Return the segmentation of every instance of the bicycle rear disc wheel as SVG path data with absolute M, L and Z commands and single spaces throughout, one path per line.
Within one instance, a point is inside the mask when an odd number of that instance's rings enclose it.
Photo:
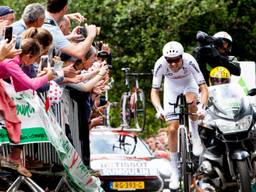
M 180 185 L 181 190 L 183 190 L 184 192 L 188 192 L 192 191 L 190 189 L 192 178 L 191 171 L 189 167 L 190 160 L 189 159 L 189 155 L 187 151 L 187 147 L 188 143 L 187 142 L 187 137 L 184 128 L 181 128 L 180 131 L 180 137 L 179 150 L 180 148 L 179 157 L 180 166 L 181 170 Z
M 146 109 L 145 96 L 144 92 L 140 89 L 136 92 L 135 91 L 136 96 L 135 100 L 135 104 L 134 119 L 136 128 L 141 130 L 142 131 L 144 130 L 146 118 Z

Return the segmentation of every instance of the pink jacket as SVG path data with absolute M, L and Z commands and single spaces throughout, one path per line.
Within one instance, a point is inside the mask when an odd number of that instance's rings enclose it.
M 21 122 L 18 116 L 17 117 L 16 107 L 14 102 L 8 94 L 5 89 L 4 83 L 3 83 L 1 79 L 0 80 L 0 112 L 3 116 L 5 120 L 5 124 L 9 138 L 12 142 L 17 144 L 20 142 L 21 128 Z
M 16 91 L 17 92 L 29 89 L 36 90 L 41 87 L 48 82 L 48 78 L 47 75 L 41 76 L 42 77 L 32 78 L 28 77 L 22 70 L 20 66 L 21 64 L 21 59 L 19 55 L 11 59 L 7 59 L 1 62 L 0 63 L 0 78 L 7 78 L 11 77 L 12 81 L 13 84 Z

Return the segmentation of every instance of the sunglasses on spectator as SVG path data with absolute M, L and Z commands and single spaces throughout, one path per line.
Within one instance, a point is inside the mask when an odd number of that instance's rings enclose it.
M 179 61 L 183 58 L 182 57 L 178 57 L 173 59 L 174 58 L 171 58 L 165 57 L 166 61 L 171 64 L 172 63 L 176 63 L 181 62 Z

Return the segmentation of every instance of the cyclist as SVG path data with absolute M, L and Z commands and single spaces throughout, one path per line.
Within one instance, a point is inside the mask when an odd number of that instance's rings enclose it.
M 169 185 L 170 189 L 177 189 L 179 186 L 179 179 L 177 163 L 177 132 L 179 125 L 179 115 L 173 115 L 173 107 L 168 103 L 175 103 L 178 95 L 184 92 L 187 102 L 190 103 L 188 111 L 193 113 L 197 112 L 197 100 L 198 90 L 200 90 L 201 96 L 201 104 L 198 112 L 198 116 L 190 116 L 191 122 L 191 132 L 193 147 L 192 153 L 197 156 L 201 154 L 203 150 L 203 147 L 198 133 L 197 118 L 203 118 L 208 98 L 208 89 L 203 76 L 196 61 L 192 55 L 185 53 L 182 45 L 179 42 L 171 41 L 163 46 L 163 55 L 155 62 L 151 94 L 151 100 L 157 112 L 156 117 L 167 120 L 169 135 L 169 144 L 172 173 Z M 159 92 L 162 80 L 164 76 L 164 109 L 162 108 L 160 100 Z
M 199 43 L 200 46 L 196 48 L 195 49 L 193 53 L 194 56 L 197 61 L 206 81 L 208 81 L 209 77 L 209 74 L 212 68 L 219 66 L 223 66 L 229 70 L 231 74 L 239 76 L 241 73 L 241 69 L 239 64 L 237 61 L 236 57 L 232 56 L 229 56 L 232 46 L 232 38 L 227 32 L 221 31 L 216 33 L 212 37 L 205 33 L 201 31 L 199 31 L 196 38 Z

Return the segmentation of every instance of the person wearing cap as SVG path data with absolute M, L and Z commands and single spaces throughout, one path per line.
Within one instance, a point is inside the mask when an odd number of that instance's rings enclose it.
M 15 15 L 14 10 L 7 6 L 0 6 L 0 39 L 2 39 L 3 35 L 4 26 L 5 27 L 11 25 L 15 20 Z
M 0 40 L 3 40 L 4 36 L 3 38 L 4 28 L 7 26 L 11 25 L 15 19 L 15 18 L 14 10 L 7 6 L 0 6 Z M 17 55 L 21 53 L 21 50 L 19 49 L 13 49 L 14 45 L 15 45 L 16 39 L 14 38 L 8 43 L 7 44 L 7 40 L 3 41 L 0 42 L 0 61 L 1 61 L 7 58 L 12 58 Z
M 227 32 L 223 31 L 218 32 L 213 35 L 214 36 L 210 36 L 206 33 L 198 30 L 196 38 L 199 44 L 199 46 L 194 49 L 193 54 L 193 55 L 197 61 L 207 83 L 209 86 L 209 74 L 211 70 L 215 67 L 220 66 L 222 66 L 228 69 L 232 75 L 234 75 L 239 76 L 241 73 L 241 69 L 239 64 L 237 60 L 234 56 L 230 56 L 232 44 L 232 38 Z

